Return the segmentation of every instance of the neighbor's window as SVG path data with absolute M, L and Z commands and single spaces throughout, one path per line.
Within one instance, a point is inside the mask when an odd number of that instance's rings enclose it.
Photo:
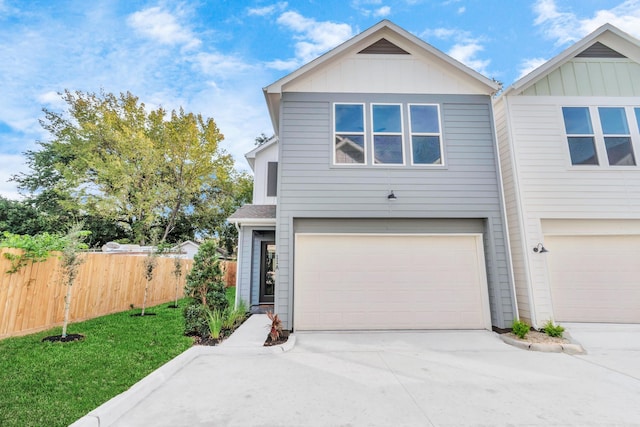
M 335 126 L 334 139 L 335 143 L 334 150 L 334 160 L 336 164 L 364 164 L 366 154 L 365 147 L 364 104 L 335 104 L 334 110 L 335 118 Z
M 627 120 L 625 109 L 621 107 L 599 107 L 598 109 L 603 132 L 604 139 L 609 165 L 624 166 L 632 166 L 636 165 L 631 141 L 631 137 Z
M 374 164 L 404 164 L 403 145 L 402 122 L 402 116 L 401 105 L 391 104 L 373 104 L 372 108 L 373 161 Z
M 598 165 L 598 160 L 595 147 L 595 139 L 589 111 L 589 107 L 563 107 L 562 109 L 572 165 Z
M 421 165 L 442 165 L 442 151 L 440 127 L 439 110 L 437 105 L 425 105 L 413 104 L 409 106 L 412 160 L 412 164 Z

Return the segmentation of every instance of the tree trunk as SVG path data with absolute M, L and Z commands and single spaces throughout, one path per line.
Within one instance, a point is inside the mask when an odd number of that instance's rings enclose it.
M 144 294 L 143 298 L 143 302 L 141 316 L 144 316 L 145 312 L 147 298 L 147 294 L 149 282 L 147 280 L 147 284 L 145 286 Z
M 62 333 L 62 337 L 66 339 L 67 333 L 67 329 L 69 318 L 71 293 L 72 287 L 69 283 L 67 286 L 67 291 L 65 297 L 64 315 Z

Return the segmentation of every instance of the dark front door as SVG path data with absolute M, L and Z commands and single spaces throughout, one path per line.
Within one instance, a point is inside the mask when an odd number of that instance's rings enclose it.
M 260 303 L 274 303 L 275 279 L 275 242 L 271 241 L 263 241 L 261 244 L 261 256 L 260 279 Z

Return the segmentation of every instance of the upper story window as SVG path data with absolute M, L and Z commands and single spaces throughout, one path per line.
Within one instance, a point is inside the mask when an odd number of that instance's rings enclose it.
M 442 165 L 442 141 L 440 131 L 440 127 L 439 110 L 437 105 L 427 105 L 414 104 L 409 105 L 410 123 L 412 164 L 427 165 Z
M 620 107 L 602 107 L 598 108 L 609 165 L 615 165 L 632 166 L 636 165 L 634 156 L 629 128 L 626 116 L 625 109 Z
M 567 135 L 571 160 L 572 165 L 598 165 L 598 160 L 595 145 L 595 137 L 588 107 L 562 107 L 566 133 Z
M 334 108 L 334 133 L 333 162 L 337 165 L 372 165 L 401 166 L 406 164 L 405 151 L 410 153 L 411 165 L 420 166 L 443 166 L 443 140 L 440 119 L 440 110 L 438 104 L 360 103 L 335 103 Z
M 364 115 L 364 104 L 335 104 L 335 131 L 334 162 L 337 164 L 365 164 L 366 157 Z
M 637 131 L 640 127 L 640 123 L 633 123 L 638 125 L 635 130 L 631 129 L 629 122 L 633 122 L 633 115 L 635 111 L 636 122 L 640 122 L 640 108 L 631 109 L 623 107 L 563 107 L 562 110 L 572 165 L 599 165 L 598 150 L 603 158 L 606 152 L 606 161 L 609 166 L 635 166 L 636 162 L 633 147 L 633 138 L 638 138 Z
M 404 164 L 403 143 L 403 133 L 401 105 L 397 104 L 373 104 L 372 108 L 373 164 Z

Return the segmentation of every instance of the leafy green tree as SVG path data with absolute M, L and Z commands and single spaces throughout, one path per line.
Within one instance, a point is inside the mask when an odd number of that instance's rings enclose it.
M 133 242 L 143 244 L 149 240 L 154 230 L 160 230 L 161 241 L 167 240 L 185 217 L 190 217 L 200 205 L 209 206 L 210 202 L 202 196 L 228 187 L 234 181 L 233 159 L 219 147 L 223 136 L 212 119 L 179 110 L 168 112 L 161 108 L 149 111 L 132 93 L 123 93 L 118 96 L 108 93 L 88 93 L 66 91 L 61 95 L 68 108 L 63 113 L 46 110 L 41 125 L 50 134 L 50 140 L 39 143 L 41 150 L 25 152 L 30 172 L 13 177 L 21 190 L 37 198 L 52 211 L 77 213 L 118 225 L 110 230 L 123 229 Z
M 209 336 L 208 313 L 215 311 L 223 312 L 228 307 L 228 301 L 226 297 L 224 278 L 221 269 L 217 253 L 217 246 L 214 240 L 209 240 L 200 245 L 198 252 L 194 257 L 194 264 L 186 279 L 185 293 L 189 300 L 184 310 L 186 335 L 196 335 L 204 338 Z
M 10 260 L 11 264 L 10 268 L 6 273 L 13 274 L 29 263 L 45 261 L 53 251 L 62 251 L 65 246 L 65 241 L 57 234 L 44 233 L 33 236 L 13 234 L 5 231 L 0 239 L 0 248 L 12 248 L 23 250 L 18 254 L 7 252 L 3 254 L 6 259 Z

